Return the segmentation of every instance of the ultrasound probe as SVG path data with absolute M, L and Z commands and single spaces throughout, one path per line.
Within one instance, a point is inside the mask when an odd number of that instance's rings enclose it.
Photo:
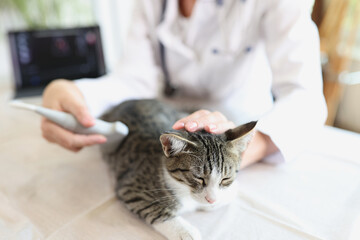
M 105 136 L 111 141 L 120 140 L 128 135 L 129 130 L 127 126 L 121 122 L 117 121 L 112 123 L 104 121 L 99 119 L 95 119 L 95 124 L 91 127 L 87 128 L 83 126 L 78 122 L 74 116 L 68 113 L 63 112 L 35 105 L 29 104 L 17 100 L 10 102 L 10 106 L 18 108 L 32 111 L 37 113 L 60 126 L 72 132 L 80 134 L 100 134 Z

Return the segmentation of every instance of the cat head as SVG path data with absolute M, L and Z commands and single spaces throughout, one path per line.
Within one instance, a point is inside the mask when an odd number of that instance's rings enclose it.
M 211 204 L 221 202 L 226 196 L 225 192 L 229 192 L 229 188 L 235 179 L 240 168 L 241 158 L 241 154 L 246 148 L 251 134 L 249 134 L 256 124 L 256 122 L 251 122 L 229 130 L 218 135 L 208 133 L 204 131 L 198 132 L 175 131 L 162 134 L 160 138 L 164 153 L 166 157 L 165 164 L 167 170 L 170 176 L 190 192 L 191 196 L 200 203 Z

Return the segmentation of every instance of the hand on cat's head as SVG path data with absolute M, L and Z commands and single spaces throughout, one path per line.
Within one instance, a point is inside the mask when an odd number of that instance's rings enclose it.
M 186 117 L 179 120 L 173 125 L 173 129 L 178 130 L 184 129 L 189 132 L 193 132 L 198 131 L 203 129 L 209 133 L 220 134 L 226 131 L 235 127 L 235 124 L 227 119 L 222 113 L 215 111 L 216 112 L 211 112 L 207 110 L 200 110 L 193 113 Z

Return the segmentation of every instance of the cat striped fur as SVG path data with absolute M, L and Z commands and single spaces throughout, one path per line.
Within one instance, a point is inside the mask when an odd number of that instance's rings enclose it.
M 253 129 L 256 123 L 252 122 L 218 135 L 211 134 L 204 131 L 191 133 L 184 131 L 171 131 L 172 123 L 189 114 L 178 110 L 157 100 L 131 100 L 121 104 L 102 117 L 105 121 L 121 121 L 129 127 L 129 135 L 112 151 L 103 151 L 103 155 L 116 178 L 116 194 L 129 210 L 159 231 L 169 239 L 200 239 L 200 233 L 179 216 L 192 201 L 192 210 L 215 205 L 221 205 L 222 194 L 229 190 L 240 168 L 241 153 L 245 148 L 248 140 L 247 133 Z

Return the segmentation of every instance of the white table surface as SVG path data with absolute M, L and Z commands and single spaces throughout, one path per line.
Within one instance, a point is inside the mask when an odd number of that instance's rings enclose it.
M 3 88 L 0 92 L 0 239 L 75 239 L 134 239 L 138 240 L 163 239 L 161 236 L 128 212 L 114 196 L 106 166 L 102 160 L 96 147 L 86 149 L 76 154 L 67 151 L 42 139 L 40 128 L 40 119 L 37 115 L 24 111 L 12 109 L 6 104 L 11 96 L 7 88 Z M 251 240 L 256 239 L 332 239 L 336 240 L 349 239 L 354 240 L 360 238 L 360 135 L 326 126 L 321 132 L 320 136 L 316 137 L 309 133 L 310 148 L 292 162 L 275 165 L 260 163 L 243 170 L 238 179 L 239 183 L 238 198 L 231 205 L 213 212 L 197 212 L 185 214 L 185 218 L 200 229 L 204 239 L 214 240 L 239 239 Z M 39 98 L 25 100 L 32 103 L 41 103 Z

